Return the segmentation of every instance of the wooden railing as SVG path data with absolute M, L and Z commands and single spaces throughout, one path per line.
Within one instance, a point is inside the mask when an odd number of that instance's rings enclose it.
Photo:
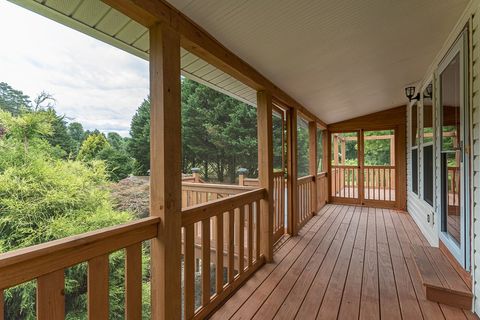
M 460 201 L 459 197 L 460 185 L 460 168 L 458 167 L 448 167 L 448 180 L 449 184 L 448 191 L 448 206 L 451 207 L 457 207 Z M 451 210 L 449 208 L 449 212 L 457 212 L 455 209 Z
M 273 205 L 274 209 L 273 222 L 274 242 L 278 241 L 285 233 L 285 223 L 286 219 L 285 202 L 285 190 L 286 192 L 285 183 L 284 172 L 275 172 L 273 175 L 274 184 L 273 193 L 273 199 L 274 203 Z
M 192 206 L 223 198 L 242 193 L 253 190 L 255 188 L 250 187 L 234 185 L 216 184 L 198 183 L 190 182 L 182 182 L 182 208 L 186 208 Z
M 133 222 L 62 239 L 6 253 L 0 255 L 0 311 L 3 311 L 3 291 L 14 286 L 36 279 L 37 285 L 37 320 L 56 320 L 65 318 L 64 274 L 65 269 L 83 262 L 88 262 L 88 319 L 109 319 L 109 254 L 125 248 L 125 307 L 127 319 L 142 319 L 142 242 L 157 237 L 159 217 L 150 217 Z M 4 312 L 0 312 L 0 319 L 3 319 Z
M 317 174 L 315 184 L 316 182 L 317 198 L 317 206 L 316 210 L 319 211 L 328 201 L 328 180 L 326 171 L 321 173 Z
M 364 198 L 368 200 L 391 201 L 395 201 L 395 175 L 396 171 L 394 166 L 364 166 Z
M 187 208 L 182 210 L 182 222 L 184 265 L 184 319 L 201 319 L 206 316 L 224 300 L 254 272 L 264 263 L 264 258 L 260 254 L 260 201 L 265 198 L 265 189 L 257 189 L 251 191 Z M 197 250 L 195 229 L 201 230 L 201 252 Z M 201 284 L 196 285 L 196 266 L 200 265 L 198 272 L 201 276 Z M 214 273 L 215 285 L 210 284 Z M 224 265 L 228 276 L 224 279 Z M 195 228 L 195 225 L 201 225 L 200 229 Z M 212 260 L 212 252 L 216 253 Z M 199 297 L 198 302 L 195 297 Z
M 358 198 L 358 166 L 335 166 L 331 165 L 331 197 L 348 198 L 354 199 Z
M 298 201 L 298 207 L 297 226 L 297 230 L 303 227 L 308 220 L 313 216 L 314 210 L 312 203 L 312 197 L 314 196 L 313 189 L 313 185 L 315 182 L 315 177 L 311 175 L 300 178 L 297 179 Z

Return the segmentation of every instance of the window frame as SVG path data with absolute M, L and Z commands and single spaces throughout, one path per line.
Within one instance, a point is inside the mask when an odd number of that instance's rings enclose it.
M 409 126 L 410 138 L 409 144 L 410 150 L 410 161 L 411 171 L 410 180 L 411 192 L 420 198 L 419 171 L 419 140 L 417 141 L 416 140 L 419 133 L 419 105 L 418 101 L 414 101 L 416 102 L 410 104 L 409 111 L 410 115 L 409 120 L 410 128 Z M 415 193 L 413 179 L 414 174 L 413 159 L 413 150 L 416 150 L 417 165 L 416 168 L 416 181 L 417 189 Z M 413 135 L 413 110 L 416 106 L 416 131 Z M 414 146 L 412 141 L 416 141 L 416 143 Z
M 435 100 L 436 88 L 434 79 L 432 75 L 421 88 L 421 99 L 420 108 L 418 108 L 419 115 L 416 117 L 419 122 L 418 128 L 419 132 L 419 143 L 418 141 L 419 155 L 419 177 L 421 177 L 421 183 L 418 183 L 419 192 L 419 196 L 424 203 L 430 207 L 433 212 L 435 207 L 436 191 L 436 123 L 436 107 Z M 431 141 L 425 142 L 424 129 L 425 119 L 424 96 L 423 94 L 431 83 L 432 89 L 431 106 L 432 110 L 431 114 L 432 128 L 432 136 Z M 425 198 L 425 177 L 426 169 L 424 165 L 425 155 L 425 148 L 430 146 L 432 147 L 432 203 L 430 204 Z

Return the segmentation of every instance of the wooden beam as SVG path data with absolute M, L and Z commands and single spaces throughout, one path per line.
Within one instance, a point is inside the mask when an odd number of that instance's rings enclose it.
M 247 85 L 258 91 L 268 91 L 274 97 L 288 106 L 296 109 L 325 128 L 328 126 L 310 111 L 265 77 L 255 69 L 224 46 L 205 30 L 164 0 L 102 0 L 107 4 L 143 25 L 149 27 L 155 23 L 162 23 L 168 25 L 178 31 L 181 37 L 181 46 L 192 53 Z
M 315 178 L 312 186 L 312 198 L 311 196 L 312 204 L 312 208 L 316 214 L 317 202 L 317 192 L 318 184 L 316 180 L 317 174 L 317 124 L 312 120 L 309 124 L 309 174 Z
M 152 281 L 152 318 L 157 320 L 180 319 L 181 315 L 181 101 L 180 94 L 181 90 L 180 69 L 180 38 L 178 33 L 167 24 L 155 24 L 150 29 L 150 62 L 151 136 L 150 154 L 151 162 L 150 185 L 150 215 L 161 217 L 158 236 L 152 240 L 151 255 Z
M 264 256 L 267 262 L 273 261 L 273 207 L 274 201 L 273 197 L 274 193 L 273 186 L 273 141 L 272 98 L 269 92 L 262 91 L 257 93 L 258 151 L 259 182 L 261 187 L 265 189 L 266 193 L 265 199 L 261 200 L 261 217 L 260 221 L 261 227 L 261 252 Z
M 298 185 L 297 181 L 298 177 L 297 144 L 297 110 L 292 108 L 287 111 L 287 136 L 288 144 L 287 157 L 288 189 L 290 202 L 288 200 L 288 232 L 292 235 L 296 235 L 298 232 L 297 228 L 298 220 Z

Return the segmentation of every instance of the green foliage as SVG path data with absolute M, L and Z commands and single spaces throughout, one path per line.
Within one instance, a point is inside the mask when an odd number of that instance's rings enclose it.
M 21 91 L 14 89 L 6 83 L 0 81 L 0 110 L 8 112 L 14 115 L 18 115 L 22 112 L 31 110 L 31 103 L 30 98 Z
M 306 176 L 309 175 L 309 136 L 308 123 L 300 117 L 297 123 L 297 166 L 297 171 L 298 177 Z
M 135 169 L 134 173 L 138 175 L 147 175 L 150 168 L 150 99 L 146 98 L 142 103 L 135 114 L 132 119 L 130 131 L 131 140 L 128 146 L 129 153 L 135 160 Z

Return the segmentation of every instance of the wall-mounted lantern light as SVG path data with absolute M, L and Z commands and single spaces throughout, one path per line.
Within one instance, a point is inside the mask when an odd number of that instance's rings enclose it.
M 410 86 L 405 88 L 405 93 L 409 101 L 416 100 L 420 100 L 420 94 L 418 93 L 416 94 L 418 95 L 414 96 L 415 92 L 415 88 L 414 86 Z

